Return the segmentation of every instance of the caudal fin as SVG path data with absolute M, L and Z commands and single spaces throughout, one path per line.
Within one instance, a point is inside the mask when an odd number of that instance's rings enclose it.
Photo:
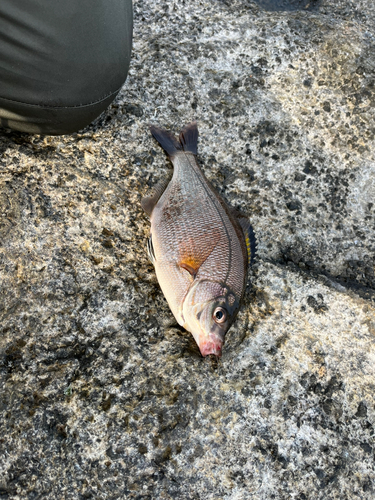
M 171 133 L 166 130 L 153 125 L 149 128 L 153 136 L 158 142 L 163 149 L 168 155 L 169 157 L 173 157 L 178 151 L 181 151 L 181 145 L 175 137 Z
M 153 125 L 149 128 L 153 136 L 168 155 L 169 157 L 173 157 L 178 151 L 190 152 L 197 156 L 198 130 L 196 120 L 183 128 L 179 136 L 179 141 L 174 135 L 168 131 L 159 127 Z
M 184 127 L 179 136 L 179 140 L 182 147 L 185 152 L 190 152 L 197 156 L 198 131 L 197 124 L 196 120 Z

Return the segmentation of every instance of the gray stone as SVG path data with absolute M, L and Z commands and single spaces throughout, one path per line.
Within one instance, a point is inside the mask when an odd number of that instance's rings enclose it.
M 29 136 L 4 130 L 0 134 L 0 315 L 0 499 L 36 498 L 285 500 L 374 498 L 375 352 L 375 175 L 374 171 L 375 65 L 375 14 L 372 1 L 275 2 L 266 10 L 252 1 L 173 1 L 139 0 L 135 2 L 134 52 L 129 78 L 115 103 L 93 124 L 80 133 L 62 137 Z M 199 158 L 208 177 L 230 203 L 250 215 L 258 240 L 258 256 L 239 317 L 227 336 L 223 357 L 219 360 L 202 359 L 191 335 L 178 328 L 159 288 L 145 248 L 150 224 L 140 208 L 141 197 L 171 170 L 169 163 L 147 129 L 152 122 L 176 131 L 196 117 L 200 129 Z

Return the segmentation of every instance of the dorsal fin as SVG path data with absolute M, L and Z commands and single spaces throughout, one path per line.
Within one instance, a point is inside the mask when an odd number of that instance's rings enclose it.
M 180 143 L 184 151 L 194 153 L 192 154 L 197 155 L 198 131 L 197 124 L 196 120 L 184 127 L 180 133 L 179 138 Z

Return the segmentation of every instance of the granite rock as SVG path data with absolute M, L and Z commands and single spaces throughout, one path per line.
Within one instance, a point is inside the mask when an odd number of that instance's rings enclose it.
M 0 136 L 0 315 L 0 499 L 42 498 L 283 500 L 375 498 L 375 448 L 375 204 L 374 138 L 375 92 L 375 12 L 371 1 L 316 1 L 136 0 L 133 58 L 128 80 L 114 104 L 94 123 L 76 135 L 57 137 L 29 136 L 2 129 Z M 170 171 L 169 163 L 147 129 L 152 122 L 176 131 L 196 117 L 200 129 L 199 159 L 209 179 L 232 205 L 250 215 L 258 240 L 258 254 L 241 312 L 228 334 L 221 360 L 202 359 L 192 337 L 175 324 L 145 251 L 149 224 L 139 205 L 143 195 Z

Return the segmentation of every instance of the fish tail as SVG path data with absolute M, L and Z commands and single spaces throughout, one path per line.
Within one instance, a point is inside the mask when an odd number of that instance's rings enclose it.
M 149 128 L 153 136 L 158 142 L 163 149 L 168 155 L 169 157 L 173 157 L 178 151 L 181 151 L 181 144 L 177 140 L 171 133 L 166 130 L 153 125 Z
M 196 120 L 183 128 L 179 136 L 179 140 L 182 147 L 185 152 L 190 152 L 197 156 L 198 131 L 197 124 Z

